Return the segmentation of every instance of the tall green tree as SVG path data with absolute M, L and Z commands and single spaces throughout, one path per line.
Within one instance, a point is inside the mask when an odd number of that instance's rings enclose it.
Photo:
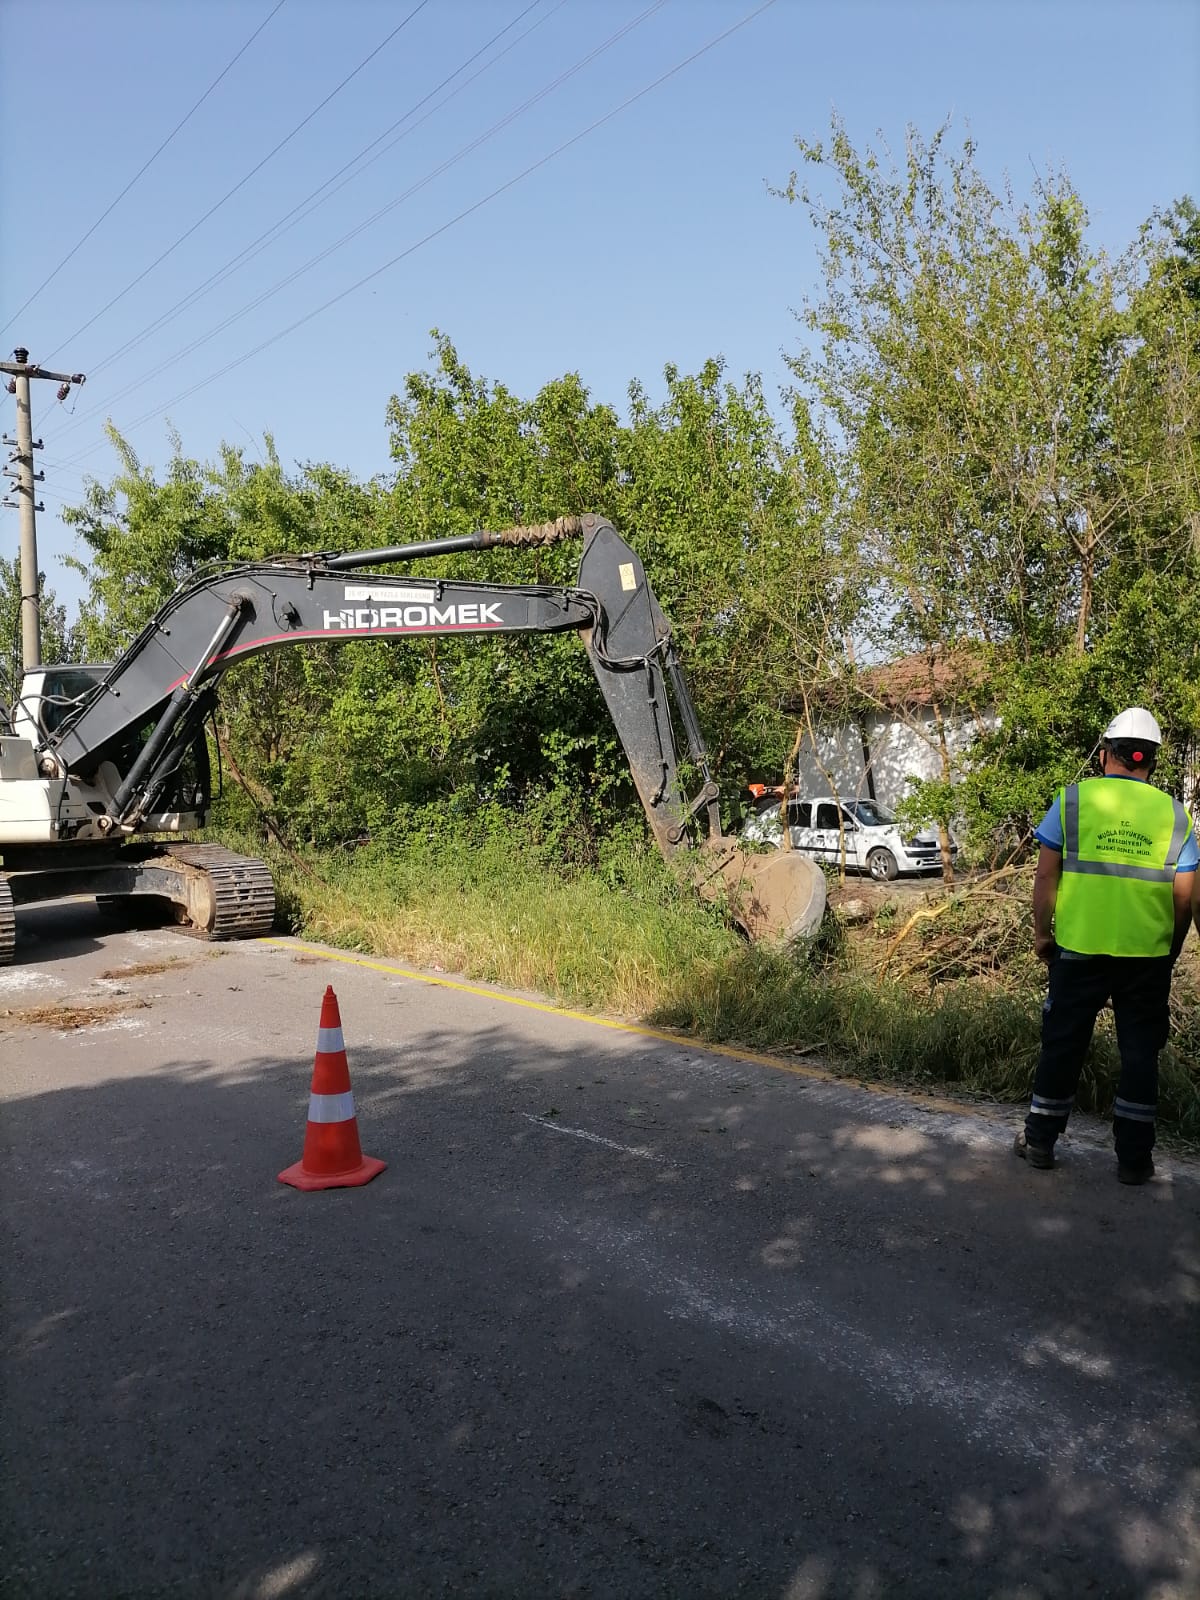
M 285 472 L 268 436 L 261 461 L 247 461 L 241 449 L 225 445 L 216 463 L 202 463 L 185 455 L 178 437 L 161 478 L 143 464 L 115 430 L 110 434 L 121 465 L 109 483 L 92 482 L 82 505 L 67 514 L 88 554 L 74 563 L 90 582 L 79 628 L 90 659 L 107 659 L 129 644 L 176 588 L 210 566 L 319 549 L 350 549 L 378 543 L 379 492 L 329 467 L 313 466 L 291 476 Z M 346 768 L 343 745 L 354 738 L 351 719 L 336 720 L 343 669 L 334 646 L 271 653 L 240 664 L 224 681 L 216 728 L 224 769 L 239 776 L 253 802 L 230 790 L 232 809 L 243 818 L 263 811 L 276 831 L 314 838 L 357 831 L 364 825 L 358 773 Z
M 258 463 L 227 446 L 215 464 L 189 459 L 176 439 L 164 473 L 149 471 L 118 436 L 119 470 L 107 484 L 95 484 L 72 518 L 86 548 L 91 587 L 83 619 L 92 656 L 105 656 L 132 638 L 178 584 L 205 565 L 285 551 L 364 548 L 550 519 L 591 510 L 610 517 L 638 550 L 677 632 L 703 729 L 731 784 L 780 769 L 787 733 L 775 711 L 784 647 L 804 610 L 797 572 L 811 556 L 800 528 L 816 528 L 811 487 L 782 438 L 755 378 L 734 385 L 715 361 L 690 376 L 668 367 L 660 402 L 635 382 L 626 420 L 590 397 L 576 374 L 566 374 L 527 398 L 471 372 L 448 339 L 437 335 L 430 368 L 410 374 L 388 408 L 394 470 L 389 479 L 362 485 L 328 465 L 285 473 L 271 447 Z M 278 830 L 318 841 L 406 826 L 414 810 L 436 799 L 449 822 L 492 803 L 524 807 L 530 826 L 558 828 L 562 840 L 640 813 L 624 757 L 583 651 L 573 636 L 508 635 L 487 640 L 432 637 L 392 644 L 359 642 L 271 654 L 242 665 L 226 679 L 218 728 L 222 756 Z M 566 545 L 417 560 L 414 574 L 571 586 L 576 581 L 579 547 Z
M 798 387 L 825 419 L 835 447 L 840 513 L 861 578 L 857 631 L 869 659 L 912 657 L 925 664 L 928 739 L 939 760 L 939 779 L 918 791 L 919 804 L 944 822 L 965 804 L 981 834 L 1021 833 L 1057 783 L 1079 767 L 1112 709 L 1131 700 L 1154 699 L 1179 744 L 1186 737 L 1195 630 L 1179 597 L 1195 581 L 1189 520 L 1195 492 L 1195 373 L 1184 331 L 1190 324 L 1178 229 L 1171 258 L 1164 228 L 1151 228 L 1117 261 L 1089 249 L 1085 206 L 1064 177 L 1049 179 L 1027 204 L 993 190 L 979 171 L 972 142 L 951 150 L 945 129 L 929 141 L 910 130 L 902 158 L 872 147 L 859 152 L 836 121 L 829 144 L 799 144 L 805 165 L 781 192 L 806 209 L 821 242 L 823 285 L 803 312 L 810 343 L 793 358 Z M 963 660 L 1000 723 L 980 723 L 979 738 L 962 754 L 950 737 L 945 668 Z
M 526 401 L 470 373 L 449 340 L 437 338 L 433 371 L 412 375 L 389 411 L 398 473 L 392 497 L 396 524 L 412 535 L 538 521 L 588 509 L 610 517 L 638 551 L 676 633 L 706 738 L 734 789 L 746 774 L 777 768 L 782 754 L 779 716 L 763 712 L 778 698 L 770 678 L 786 640 L 787 606 L 767 599 L 786 586 L 783 576 L 804 554 L 796 534 L 799 502 L 798 475 L 756 378 L 733 385 L 715 360 L 692 376 L 667 367 L 664 398 L 656 404 L 638 381 L 630 385 L 628 419 L 592 401 L 576 375 L 557 380 Z M 512 790 L 553 781 L 583 796 L 597 793 L 607 809 L 614 787 L 630 797 L 625 765 L 582 652 L 571 639 L 506 638 L 491 644 L 486 663 L 476 647 L 449 640 L 430 644 L 429 657 L 456 687 L 443 695 L 448 717 L 462 718 L 450 741 L 486 785 L 488 772 L 500 772 Z M 504 581 L 573 582 L 579 550 L 563 547 L 507 557 L 477 556 L 470 572 Z M 459 557 L 430 571 L 467 571 Z

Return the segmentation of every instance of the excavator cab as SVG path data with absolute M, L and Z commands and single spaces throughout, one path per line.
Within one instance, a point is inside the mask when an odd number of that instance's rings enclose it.
M 39 666 L 24 673 L 18 695 L 9 713 L 8 721 L 10 734 L 28 739 L 37 747 L 51 735 L 71 713 L 78 709 L 95 691 L 111 668 L 108 664 L 56 664 Z
M 20 846 L 89 841 L 97 836 L 97 818 L 108 816 L 112 795 L 150 737 L 156 724 L 149 719 L 140 728 L 128 730 L 100 761 L 81 768 L 73 784 L 57 782 L 40 768 L 39 753 L 52 743 L 60 728 L 92 701 L 113 671 L 107 662 L 40 665 L 24 673 L 18 694 L 7 714 L 0 712 L 0 781 L 3 785 L 4 804 L 0 811 L 0 841 L 6 866 L 21 859 Z M 171 762 L 161 764 L 153 813 L 143 831 L 177 833 L 203 827 L 212 803 L 211 767 L 206 739 L 202 732 L 189 742 L 176 745 Z

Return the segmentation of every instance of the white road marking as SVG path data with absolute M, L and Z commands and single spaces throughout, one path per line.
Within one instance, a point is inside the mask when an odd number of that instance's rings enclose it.
M 665 1158 L 644 1147 L 632 1147 L 621 1144 L 594 1133 L 526 1113 L 521 1113 L 525 1119 L 544 1129 L 568 1135 L 653 1162 L 662 1163 Z
M 77 1027 L 54 1030 L 54 1036 L 62 1041 L 83 1037 L 89 1039 L 98 1034 L 115 1032 L 140 1033 L 146 1030 L 146 1023 L 140 1019 L 126 1016 L 121 1016 L 85 1023 Z
M 633 1275 L 661 1304 L 666 1317 L 712 1326 L 754 1345 L 769 1345 L 818 1358 L 831 1374 L 843 1372 L 899 1411 L 922 1403 L 946 1415 L 972 1444 L 1002 1454 L 1106 1476 L 1144 1492 L 1151 1453 L 1132 1448 L 1128 1460 L 1114 1460 L 1097 1433 L 1081 1437 L 1076 1421 L 1028 1371 L 1018 1340 L 1005 1340 L 990 1371 L 972 1373 L 943 1346 L 889 1335 L 885 1341 L 837 1314 L 832 1305 L 788 1283 L 784 1305 L 774 1305 L 748 1282 L 738 1283 L 735 1294 L 698 1264 L 691 1270 L 665 1251 L 649 1231 L 571 1220 L 569 1249 L 586 1248 L 610 1270 Z M 1185 1415 L 1190 1401 L 1169 1382 L 1157 1386 L 1153 1402 L 1165 1411 Z M 1093 1370 L 1098 1399 L 1110 1392 L 1116 1379 Z
M 0 973 L 0 994 L 25 990 L 57 988 L 62 986 L 57 979 L 34 968 L 18 967 Z

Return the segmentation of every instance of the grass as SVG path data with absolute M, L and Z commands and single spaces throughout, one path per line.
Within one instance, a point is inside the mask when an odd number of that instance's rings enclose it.
M 522 990 L 547 994 L 565 1005 L 621 1015 L 643 1015 L 653 1008 L 668 987 L 736 948 L 736 938 L 651 859 L 617 891 L 595 873 L 555 873 L 539 865 L 513 860 L 511 851 L 435 849 L 396 854 L 383 847 L 371 847 L 320 862 L 320 879 L 313 879 L 285 857 L 271 860 L 284 912 L 298 932 L 343 948 L 396 957 Z
M 1038 1051 L 1044 974 L 1031 955 L 1027 883 L 1020 878 L 912 926 L 899 946 L 895 937 L 910 913 L 885 906 L 864 928 L 844 929 L 829 917 L 818 944 L 800 957 L 747 946 L 649 852 L 624 852 L 619 869 L 555 866 L 511 837 L 493 836 L 473 845 L 418 838 L 402 850 L 384 842 L 306 861 L 269 851 L 283 920 L 296 933 L 336 946 L 546 995 L 563 1006 L 634 1018 L 705 1039 L 765 1050 L 818 1052 L 841 1074 L 1018 1105 L 1028 1097 Z M 1188 956 L 1177 973 L 1173 1040 L 1160 1061 L 1160 1133 L 1190 1144 L 1200 1143 L 1200 995 L 1195 958 Z M 1102 1017 L 1078 1092 L 1079 1107 L 1103 1114 L 1110 1111 L 1119 1069 L 1110 1015 Z M 262 854 L 261 845 L 226 841 Z
M 1022 1104 L 1027 1100 L 1039 1051 L 1043 984 L 1007 988 L 979 978 L 956 978 L 930 989 L 895 980 L 879 980 L 853 962 L 833 972 L 764 951 L 741 951 L 662 1000 L 647 1020 L 719 1042 L 735 1042 L 766 1050 L 818 1046 L 841 1072 L 913 1088 L 950 1090 L 998 1103 Z M 1200 1078 L 1194 1046 L 1200 1033 L 1200 1002 L 1192 988 L 1182 1006 L 1187 1018 L 1160 1059 L 1159 1131 L 1200 1146 Z M 1101 1114 L 1110 1112 L 1120 1070 L 1110 1012 L 1100 1018 L 1076 1097 L 1080 1109 Z

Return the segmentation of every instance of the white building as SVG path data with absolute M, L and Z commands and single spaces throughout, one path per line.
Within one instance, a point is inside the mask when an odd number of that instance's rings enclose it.
M 945 773 L 934 705 L 936 697 L 954 775 L 960 758 L 981 731 L 997 724 L 991 709 L 970 704 L 980 675 L 969 658 L 959 657 L 951 661 L 914 655 L 890 664 L 869 668 L 858 675 L 857 712 L 851 717 L 816 692 L 808 697 L 817 739 L 806 729 L 798 751 L 796 780 L 799 794 L 834 793 L 843 798 L 868 797 L 892 808 L 908 794 L 912 780 L 941 779 Z M 790 711 L 803 713 L 794 703 Z

